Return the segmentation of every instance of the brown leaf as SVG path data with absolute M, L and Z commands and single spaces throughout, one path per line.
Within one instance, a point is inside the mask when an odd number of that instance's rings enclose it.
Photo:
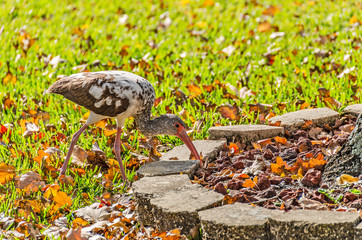
M 82 237 L 82 231 L 81 233 L 82 226 L 81 226 L 75 230 L 72 227 L 69 231 L 66 236 L 66 239 L 71 240 L 85 240 L 89 239 L 86 237 Z
M 104 220 L 108 220 L 111 214 L 109 212 L 110 208 L 106 206 L 100 207 L 100 203 L 94 203 L 94 204 L 79 209 L 75 211 L 75 215 L 78 217 L 83 219 L 89 222 L 96 222 Z
M 73 158 L 71 162 L 76 165 L 79 166 L 83 166 L 89 155 L 88 154 L 85 150 L 76 145 L 74 148 L 74 149 L 72 154 Z
M 272 29 L 272 25 L 267 21 L 265 21 L 259 24 L 257 29 L 258 29 L 259 32 L 267 32 L 271 30 Z
M 265 15 L 273 16 L 281 10 L 276 6 L 270 5 L 272 6 L 270 6 L 263 11 L 262 14 Z
M 225 105 L 227 106 L 222 106 L 218 107 L 218 110 L 223 118 L 227 118 L 231 120 L 238 120 L 239 116 L 238 115 L 238 109 L 233 106 L 229 105 Z
M 15 185 L 17 188 L 25 191 L 26 195 L 28 195 L 32 192 L 35 192 L 39 190 L 40 189 L 45 187 L 45 182 L 44 182 L 39 174 L 32 171 L 26 173 L 21 175 L 21 176 L 16 178 L 15 183 Z

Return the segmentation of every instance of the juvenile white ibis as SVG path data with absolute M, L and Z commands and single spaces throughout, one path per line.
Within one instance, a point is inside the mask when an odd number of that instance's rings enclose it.
M 186 144 L 195 158 L 201 161 L 200 157 L 195 147 L 185 131 L 186 125 L 178 116 L 171 114 L 165 114 L 151 120 L 151 109 L 155 99 L 155 92 L 153 86 L 145 79 L 135 74 L 123 71 L 102 71 L 98 72 L 87 72 L 74 74 L 63 78 L 57 81 L 48 88 L 47 93 L 54 93 L 59 94 L 79 105 L 83 106 L 91 111 L 86 123 L 75 133 L 71 141 L 66 158 L 60 171 L 60 175 L 65 175 L 66 170 L 74 147 L 81 134 L 88 126 L 106 118 L 115 118 L 117 123 L 117 131 L 114 145 L 116 157 L 119 164 L 123 180 L 127 180 L 120 154 L 120 143 L 121 131 L 125 121 L 129 117 L 133 117 L 138 130 L 146 136 L 165 135 L 176 135 Z

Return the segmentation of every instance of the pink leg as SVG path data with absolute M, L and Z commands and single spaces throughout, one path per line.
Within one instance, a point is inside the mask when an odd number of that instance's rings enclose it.
M 60 175 L 65 175 L 66 170 L 73 150 L 75 145 L 79 138 L 79 137 L 82 133 L 88 126 L 89 125 L 85 124 L 74 134 L 72 139 L 71 142 L 67 155 L 60 172 Z
M 127 178 L 125 172 L 124 165 L 123 167 L 122 160 L 120 154 L 121 153 L 120 146 L 120 140 L 122 131 L 122 127 L 117 127 L 117 132 L 115 141 L 114 146 L 116 156 L 117 160 L 118 161 L 122 176 L 124 182 L 127 182 Z

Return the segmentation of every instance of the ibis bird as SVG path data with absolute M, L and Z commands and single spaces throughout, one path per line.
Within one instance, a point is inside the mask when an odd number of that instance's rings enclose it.
M 179 137 L 190 150 L 192 154 L 196 159 L 201 161 L 200 157 L 194 145 L 186 132 L 186 125 L 178 116 L 171 114 L 167 114 L 151 119 L 151 111 L 155 98 L 155 92 L 153 87 L 149 81 L 135 74 L 124 71 L 102 71 L 98 72 L 86 72 L 74 74 L 56 81 L 48 88 L 47 93 L 53 93 L 61 95 L 75 103 L 84 107 L 90 110 L 90 114 L 86 122 L 74 135 L 71 141 L 66 158 L 60 171 L 60 175 L 65 175 L 66 170 L 73 150 L 75 145 L 83 131 L 90 125 L 106 118 L 116 118 L 117 130 L 114 146 L 116 157 L 119 164 L 123 179 L 126 183 L 127 179 L 120 154 L 120 140 L 122 128 L 126 119 L 130 117 L 134 118 L 136 126 L 140 132 L 146 136 L 167 135 L 175 135 Z

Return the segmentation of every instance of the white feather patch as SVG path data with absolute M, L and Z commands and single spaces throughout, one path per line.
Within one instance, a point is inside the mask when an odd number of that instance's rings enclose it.
M 101 99 L 101 100 L 95 103 L 94 102 L 94 106 L 97 108 L 100 108 L 104 103 L 105 99 Z
M 99 99 L 103 94 L 105 90 L 105 89 L 96 85 L 92 85 L 89 90 L 89 93 L 97 99 Z

